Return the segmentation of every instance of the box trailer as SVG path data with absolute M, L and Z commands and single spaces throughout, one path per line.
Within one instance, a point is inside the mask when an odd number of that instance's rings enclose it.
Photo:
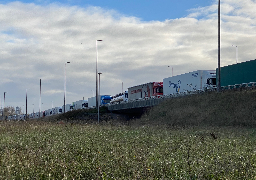
M 88 101 L 86 100 L 80 100 L 73 103 L 73 105 L 75 110 L 87 108 L 88 106 Z
M 226 66 L 220 68 L 221 76 L 221 86 L 225 86 L 232 85 L 241 84 L 245 83 L 256 82 L 256 73 L 255 69 L 256 65 L 256 59 L 254 60 L 252 60 L 235 64 Z M 218 67 L 216 70 L 217 78 L 217 83 L 218 81 Z
M 52 108 L 52 114 L 54 115 L 63 113 L 62 112 L 62 107 L 54 107 L 56 108 Z M 66 111 L 66 110 L 65 109 L 65 111 Z
M 88 107 L 93 108 L 91 107 L 96 107 L 96 97 L 97 96 L 88 98 Z
M 128 90 L 123 93 L 116 94 L 115 96 L 112 96 L 110 103 L 111 104 L 119 104 L 123 102 L 128 102 Z
M 100 95 L 97 97 L 99 97 L 98 99 L 100 103 L 100 105 L 105 105 L 109 103 L 110 103 L 111 99 L 111 96 L 109 95 Z M 88 98 L 88 107 L 92 107 L 90 108 L 95 107 L 96 107 L 96 96 L 94 97 Z
M 147 97 L 149 98 L 153 96 L 154 97 L 160 95 L 160 96 L 163 95 L 163 82 L 150 82 L 148 83 L 147 83 L 135 86 L 128 88 L 128 100 L 135 100 L 142 99 Z
M 163 79 L 163 91 L 164 95 L 168 95 L 178 93 L 184 93 L 192 91 L 203 90 L 216 87 L 216 71 L 214 70 L 199 70 L 191 72 Z

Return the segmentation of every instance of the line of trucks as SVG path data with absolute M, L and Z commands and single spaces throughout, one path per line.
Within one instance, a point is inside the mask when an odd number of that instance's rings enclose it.
M 99 99 L 100 99 L 100 105 L 108 105 L 124 103 L 132 101 L 142 100 L 152 98 L 158 98 L 164 96 L 174 95 L 179 94 L 186 94 L 201 91 L 216 89 L 216 83 L 218 80 L 218 76 L 216 76 L 216 72 L 218 72 L 218 69 L 214 70 L 199 70 L 163 79 L 163 82 L 151 82 L 131 87 L 129 87 L 127 91 L 118 94 L 114 96 L 106 95 L 101 95 Z M 256 59 L 252 60 L 222 67 L 221 68 L 221 84 L 224 91 L 227 87 L 229 89 L 246 86 L 247 87 L 256 87 L 256 73 L 255 69 L 256 63 Z M 72 110 L 95 107 L 96 105 L 96 98 L 92 97 L 87 100 L 81 100 L 65 106 L 66 112 Z M 40 113 L 36 113 L 30 114 L 30 117 L 36 118 L 39 117 L 62 113 L 63 106 L 61 107 L 51 108 Z M 16 112 L 20 116 L 14 119 L 23 119 L 26 117 L 18 111 Z M 0 115 L 1 113 L 2 109 L 0 109 Z
M 135 86 L 128 88 L 128 91 L 125 91 L 125 93 L 121 93 L 118 95 L 114 96 L 112 100 L 111 99 L 110 104 L 114 104 L 127 102 L 131 101 L 138 100 L 153 98 L 158 98 L 162 96 L 174 94 L 184 93 L 188 93 L 198 91 L 204 91 L 207 89 L 212 89 L 216 88 L 216 71 L 214 70 L 199 70 L 191 72 L 171 77 L 165 78 L 164 77 L 163 82 L 151 82 Z
M 216 70 L 199 70 L 163 79 L 163 82 L 151 82 L 131 87 L 129 87 L 127 91 L 118 94 L 114 96 L 106 95 L 99 95 L 100 101 L 101 106 L 107 105 L 124 103 L 132 101 L 153 98 L 158 98 L 162 96 L 180 93 L 187 93 L 195 91 L 202 91 L 206 89 L 211 89 L 216 87 Z M 87 100 L 81 100 L 74 102 L 71 104 L 66 104 L 65 108 L 66 112 L 73 110 L 88 108 L 92 108 L 96 106 L 96 97 L 92 97 Z M 49 109 L 44 111 L 39 114 L 39 112 L 29 114 L 29 118 L 35 118 L 54 115 L 62 113 L 63 106 L 61 107 L 57 107 Z M 24 119 L 25 115 L 18 112 L 16 114 L 21 114 L 14 119 Z M 13 119 L 13 117 L 8 117 L 8 119 Z

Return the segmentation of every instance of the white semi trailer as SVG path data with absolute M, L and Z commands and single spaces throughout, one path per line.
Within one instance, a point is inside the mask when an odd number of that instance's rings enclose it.
M 214 70 L 199 70 L 191 72 L 163 79 L 163 91 L 164 95 L 167 95 L 179 93 L 183 93 L 200 90 L 203 90 L 216 87 L 216 71 Z
M 84 100 L 81 100 L 77 101 L 73 103 L 74 109 L 74 110 L 83 109 L 87 107 L 88 107 L 88 101 Z

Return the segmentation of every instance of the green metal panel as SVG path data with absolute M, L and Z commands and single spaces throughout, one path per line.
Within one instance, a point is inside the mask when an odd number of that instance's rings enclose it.
M 220 80 L 221 78 L 221 86 L 225 86 L 239 84 L 252 82 L 256 82 L 256 59 L 254 60 L 252 60 L 236 64 L 232 65 L 225 66 L 220 69 L 221 73 L 220 76 L 221 74 Z M 218 69 L 217 67 L 216 71 L 217 83 L 218 81 Z

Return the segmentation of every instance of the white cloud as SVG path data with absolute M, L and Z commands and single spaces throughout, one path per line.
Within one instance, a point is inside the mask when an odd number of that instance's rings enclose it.
M 212 5 L 191 10 L 191 14 L 184 18 L 168 20 L 161 22 L 157 21 L 143 22 L 135 17 L 128 17 L 113 10 L 108 10 L 97 7 L 82 8 L 75 6 L 70 7 L 59 4 L 50 4 L 46 6 L 16 2 L 0 6 L 0 74 L 1 78 L 0 89 L 3 91 L 14 86 L 17 92 L 14 96 L 11 92 L 7 95 L 15 97 L 5 103 L 14 106 L 23 106 L 24 97 L 19 97 L 29 88 L 30 104 L 38 104 L 39 96 L 39 79 L 42 79 L 42 100 L 45 108 L 50 108 L 52 100 L 56 106 L 61 106 L 63 101 L 64 71 L 64 62 L 71 61 L 67 66 L 67 103 L 92 96 L 95 89 L 95 65 L 96 55 L 95 40 L 100 39 L 104 40 L 98 43 L 99 61 L 98 66 L 101 73 L 101 93 L 113 95 L 121 91 L 121 83 L 124 82 L 124 88 L 152 81 L 159 81 L 171 75 L 170 66 L 174 68 L 174 75 L 200 69 L 215 69 L 217 65 L 217 0 Z M 222 0 L 222 19 L 221 56 L 223 65 L 235 63 L 235 50 L 232 44 L 239 45 L 239 62 L 255 59 L 255 23 L 256 23 L 254 10 L 256 6 L 256 2 L 251 0 Z

